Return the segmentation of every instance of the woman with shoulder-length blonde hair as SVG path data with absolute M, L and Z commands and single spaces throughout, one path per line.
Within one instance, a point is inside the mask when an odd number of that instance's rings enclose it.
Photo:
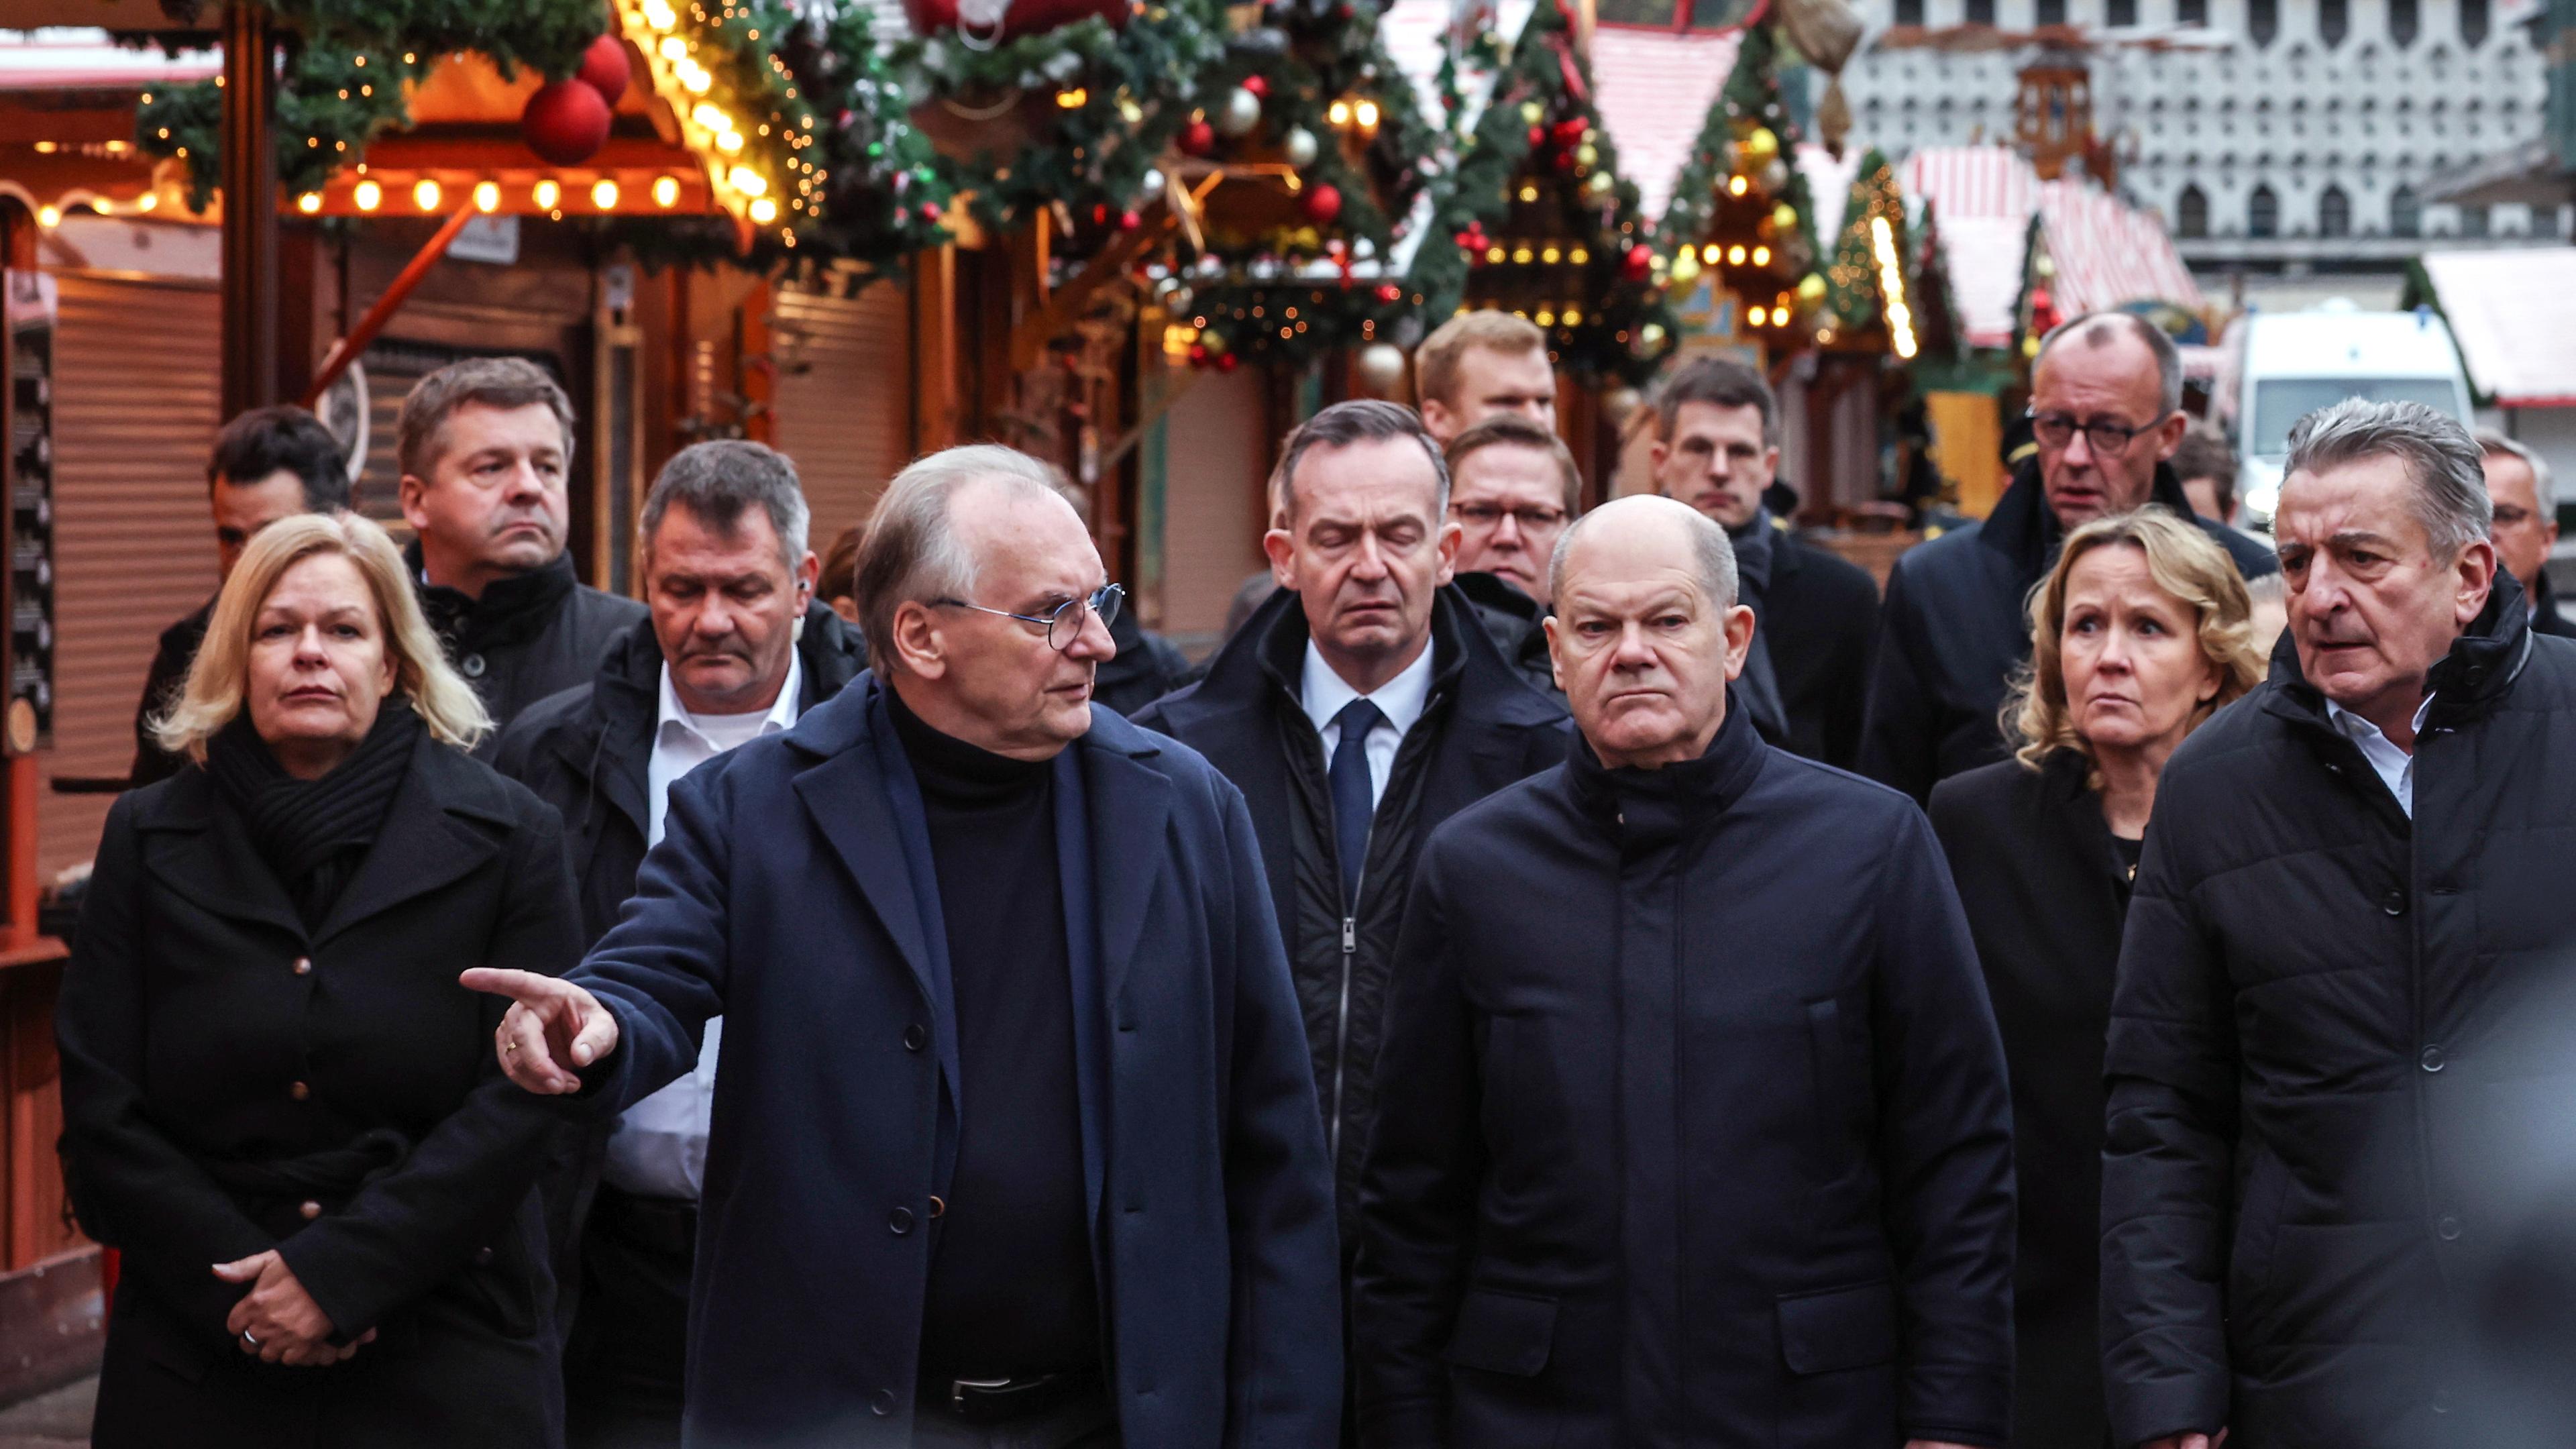
M 552 1449 L 561 1442 L 560 1386 L 536 1181 L 558 1118 L 549 1101 L 511 1087 L 492 1054 L 500 1002 L 459 985 L 459 968 L 484 964 L 558 973 L 578 956 L 579 918 L 558 820 L 550 809 L 464 752 L 489 726 L 475 695 L 444 661 L 389 539 L 373 522 L 347 514 L 294 516 L 260 531 L 225 585 L 181 697 L 156 724 L 160 740 L 192 767 L 119 799 L 109 815 L 58 1010 L 66 1172 L 83 1226 L 124 1255 L 92 1430 L 96 1446 L 509 1446 Z
M 2074 530 L 2028 604 L 2033 656 L 2003 709 L 2006 733 L 2022 741 L 2015 758 L 1957 775 L 1936 785 L 1929 806 L 1973 933 L 2007 1055 L 2013 1100 L 2018 1203 L 2015 1444 L 2100 1445 L 2109 1438 L 2096 1342 L 2100 1160 L 2105 1133 L 2102 1075 L 2114 974 L 2130 891 L 2164 763 L 2191 732 L 2259 682 L 2264 664 L 2252 646 L 2248 589 L 2230 555 L 2197 526 L 2154 506 L 2094 520 Z

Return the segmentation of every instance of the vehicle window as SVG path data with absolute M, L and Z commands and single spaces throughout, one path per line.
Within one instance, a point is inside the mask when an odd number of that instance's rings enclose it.
M 2453 382 L 2438 378 L 2289 378 L 2258 381 L 2256 385 L 2250 445 L 2244 450 L 2251 455 L 2279 456 L 2286 453 L 2291 428 L 2305 414 L 2348 398 L 2361 398 L 2376 402 L 2409 401 L 2422 403 L 2455 417 L 2459 416 L 2459 395 Z

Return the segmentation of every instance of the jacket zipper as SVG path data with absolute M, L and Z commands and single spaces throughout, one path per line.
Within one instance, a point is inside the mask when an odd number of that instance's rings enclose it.
M 1341 923 L 1341 952 L 1332 1091 L 1332 1111 L 1329 1123 L 1329 1153 L 1336 1163 L 1340 1161 L 1339 1142 L 1343 1119 L 1343 1104 L 1356 943 L 1356 914 L 1345 914 Z M 1355 903 L 1346 905 L 1346 910 L 1355 912 Z

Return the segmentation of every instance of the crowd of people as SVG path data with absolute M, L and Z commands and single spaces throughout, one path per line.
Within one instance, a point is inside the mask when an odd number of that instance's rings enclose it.
M 404 551 L 357 513 L 330 433 L 289 408 L 236 418 L 208 467 L 222 589 L 164 637 L 139 714 L 135 786 L 110 811 L 60 1001 L 65 1171 L 84 1230 L 122 1255 L 93 1430 L 97 1446 L 652 1446 L 1846 1446 L 2212 1449 L 2563 1443 L 2570 1393 L 2576 912 L 2554 889 L 2576 831 L 2576 650 L 2547 590 L 2555 495 L 2540 457 L 2415 404 L 2338 403 L 2298 425 L 2271 539 L 2232 528 L 2165 334 L 2125 314 L 2074 319 L 2036 356 L 2027 458 L 1990 517 L 1905 553 L 1886 586 L 1792 527 L 1775 399 L 1759 372 L 1705 357 L 1676 367 L 1645 414 L 1653 489 L 1584 511 L 1541 333 L 1477 312 L 1420 347 L 1420 405 L 1335 403 L 1288 435 L 1269 482 L 1268 565 L 1203 663 L 1139 629 L 1061 472 L 991 444 L 920 457 L 819 558 L 793 460 L 752 441 L 703 441 L 673 456 L 638 509 L 639 602 L 581 586 L 565 550 L 574 413 L 533 364 L 467 360 L 420 382 L 399 423 Z

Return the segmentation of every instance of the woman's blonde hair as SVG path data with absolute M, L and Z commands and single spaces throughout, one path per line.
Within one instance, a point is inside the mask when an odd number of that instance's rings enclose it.
M 286 572 L 303 560 L 323 553 L 348 557 L 367 584 L 377 610 L 398 692 L 405 696 L 436 739 L 469 749 L 493 727 L 481 700 L 449 664 L 416 599 L 400 554 L 382 528 L 359 514 L 295 514 L 264 527 L 253 537 L 218 597 L 206 633 L 179 698 L 151 723 L 153 734 L 164 750 L 203 763 L 208 742 L 243 710 L 252 632 L 259 611 Z
M 2073 750 L 2091 762 L 2092 748 L 2076 731 L 2069 711 L 2061 655 L 2061 635 L 2071 572 L 2083 556 L 2102 548 L 2127 545 L 2143 552 L 2153 584 L 2194 611 L 2199 649 L 2218 677 L 2218 691 L 2195 709 L 2190 726 L 2195 730 L 2216 710 L 2249 692 L 2263 678 L 2264 664 L 2251 643 L 2251 605 L 2246 584 L 2229 553 L 2198 527 L 2157 506 L 2088 521 L 2069 535 L 2052 570 L 2031 593 L 2026 606 L 2033 646 L 2030 661 L 2016 672 L 2002 710 L 2004 732 L 2023 741 L 2015 757 L 2034 771 L 2057 749 Z

